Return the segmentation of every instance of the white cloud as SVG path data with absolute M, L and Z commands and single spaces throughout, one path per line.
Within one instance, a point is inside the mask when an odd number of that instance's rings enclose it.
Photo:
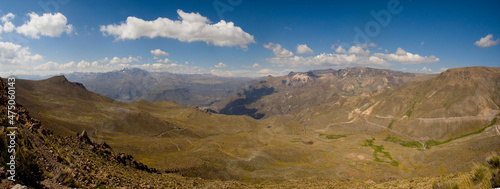
M 371 43 L 367 45 L 370 47 L 376 47 L 377 45 L 375 43 L 371 42 Z
M 421 46 L 424 45 L 425 42 L 423 40 L 421 43 Z
M 254 63 L 254 64 L 250 66 L 242 65 L 243 68 L 257 68 L 261 66 L 257 63 Z
M 395 54 L 391 54 L 375 53 L 374 56 L 388 60 L 398 62 L 402 64 L 411 64 L 428 63 L 435 62 L 439 61 L 439 58 L 437 58 L 433 55 L 428 57 L 426 56 L 421 56 L 417 54 L 414 54 L 407 52 L 401 48 L 398 48 Z
M 166 52 L 159 49 L 156 49 L 154 50 L 149 51 L 152 52 L 150 53 L 156 56 L 169 56 L 169 53 Z
M 322 67 L 335 66 L 339 67 L 352 66 L 370 66 L 383 67 L 391 65 L 384 60 L 378 57 L 372 56 L 360 56 L 353 54 L 348 55 L 346 54 L 328 54 L 324 53 L 319 55 L 310 57 L 292 56 L 294 57 L 278 57 L 266 59 L 266 61 L 284 66 L 299 67 Z
M 83 60 L 79 62 L 76 67 L 79 69 L 85 69 L 90 67 L 91 65 L 91 63 Z
M 293 70 L 289 69 L 285 69 L 280 71 L 268 69 L 261 69 L 263 70 L 259 70 L 255 76 L 266 76 L 270 75 L 275 76 L 282 76 L 287 74 L 291 71 Z
M 0 65 L 11 64 L 24 64 L 31 63 L 33 62 L 42 60 L 43 58 L 42 56 L 38 54 L 32 55 L 29 49 L 29 47 L 23 47 L 20 45 L 15 44 L 8 42 L 0 42 Z
M 15 15 L 12 13 L 8 13 L 0 18 L 0 20 L 4 23 L 3 28 L 0 24 L 0 33 L 2 33 L 2 30 L 6 32 L 12 32 L 15 28 L 14 24 L 11 22 L 9 21 L 14 18 L 15 18 Z
M 77 64 L 74 63 L 74 61 L 69 62 L 65 64 L 59 64 L 55 62 L 50 61 L 48 62 L 34 67 L 35 70 L 40 71 L 53 71 L 66 70 L 70 70 L 76 68 Z
M 492 40 L 493 36 L 492 34 L 488 34 L 487 36 L 480 38 L 480 40 L 476 41 L 474 44 L 474 45 L 484 48 L 496 45 L 499 43 L 500 39 L 494 40 Z
M 343 48 L 342 47 L 341 45 L 339 46 L 338 47 L 335 51 L 337 53 L 346 53 L 346 50 Z
M 270 43 L 268 44 L 264 44 L 263 46 L 268 49 L 271 49 L 275 55 L 275 56 L 280 57 L 288 57 L 293 56 L 293 53 L 290 51 L 286 49 L 282 48 L 283 47 L 279 44 Z
M 9 22 L 10 20 L 15 18 L 15 15 L 13 13 L 9 13 L 5 15 L 0 18 L 1 21 L 5 23 L 5 22 Z
M 90 61 L 81 60 L 80 62 L 76 63 L 73 61 L 66 63 L 58 63 L 50 61 L 24 70 L 19 70 L 7 72 L 0 72 L 0 75 L 9 75 L 13 73 L 19 74 L 40 75 L 45 75 L 62 74 L 76 72 L 106 72 L 123 69 L 124 68 L 129 68 L 133 67 L 142 69 L 153 72 L 168 72 L 172 73 L 195 74 L 199 74 L 210 73 L 207 69 L 201 67 L 185 65 L 186 64 L 169 63 L 171 64 L 161 63 L 147 64 L 131 65 L 127 63 L 118 64 L 104 63 L 100 63 L 97 61 L 88 62 Z
M 432 69 L 425 67 L 424 67 L 420 70 L 423 72 L 432 72 Z
M 159 59 L 155 62 L 160 63 L 168 63 L 171 61 L 167 58 L 164 59 L 162 60 L 163 59 Z
M 407 52 L 401 48 L 398 48 L 396 52 L 396 55 L 398 55 L 402 56 L 407 54 Z
M 214 67 L 219 68 L 227 67 L 227 65 L 221 62 L 220 62 L 216 65 L 214 65 Z
M 211 71 L 210 69 L 210 74 L 218 76 L 227 77 L 237 77 L 251 73 L 250 71 L 246 70 L 224 70 L 212 69 Z
M 273 72 L 273 70 L 269 69 L 264 69 L 260 70 L 256 73 L 260 73 L 263 74 L 261 73 L 265 74 Z
M 128 17 L 127 20 L 119 25 L 114 24 L 105 26 L 101 24 L 100 30 L 105 35 L 114 35 L 116 39 L 124 40 L 127 39 L 137 39 L 141 37 L 147 37 L 152 38 L 161 37 L 177 39 L 183 42 L 203 41 L 209 44 L 213 44 L 217 46 L 239 46 L 244 49 L 247 49 L 248 44 L 255 43 L 254 36 L 251 35 L 243 31 L 240 27 L 234 26 L 234 22 L 226 22 L 223 20 L 215 24 L 211 24 L 207 17 L 202 16 L 198 13 L 186 13 L 181 10 L 177 10 L 180 20 L 172 20 L 160 17 L 152 21 L 147 21 L 134 17 Z
M 3 27 L 3 30 L 6 32 L 12 32 L 15 28 L 14 24 L 11 22 L 6 22 Z
M 309 48 L 306 44 L 300 44 L 302 45 L 297 45 L 297 50 L 295 51 L 299 54 L 313 54 L 314 52 L 313 50 Z
M 211 71 L 210 69 L 210 74 L 218 76 L 227 77 L 262 77 L 270 75 L 276 76 L 280 76 L 288 74 L 291 70 L 290 69 L 286 69 L 279 71 L 268 69 L 263 69 L 256 72 L 247 70 L 226 70 L 212 69 Z
M 134 67 L 142 69 L 153 72 L 168 72 L 173 73 L 192 74 L 203 74 L 208 73 L 208 70 L 204 68 L 196 66 L 190 66 L 186 64 L 179 64 L 175 63 L 167 64 L 156 63 L 154 64 L 150 64 L 134 65 L 130 67 Z
M 450 68 L 447 68 L 443 67 L 439 69 L 439 72 L 443 72 L 449 69 Z
M 359 46 L 352 46 L 348 51 L 348 53 L 353 54 L 363 55 L 366 56 L 370 54 L 370 50 L 366 49 L 367 50 L 363 50 L 363 47 Z
M 130 57 L 125 57 L 121 58 L 117 57 L 112 57 L 114 58 L 110 59 L 108 57 L 104 57 L 106 58 L 100 60 L 100 62 L 109 62 L 111 64 L 124 64 L 132 62 L 140 62 L 141 57 L 139 56 L 135 57 L 129 56 Z
M 67 18 L 63 14 L 59 13 L 51 14 L 53 13 L 45 13 L 41 16 L 33 12 L 28 14 L 30 20 L 22 25 L 16 28 L 16 32 L 28 36 L 35 39 L 39 39 L 40 35 L 44 36 L 55 37 L 59 37 L 65 31 L 68 35 L 73 29 L 73 25 L 67 25 Z

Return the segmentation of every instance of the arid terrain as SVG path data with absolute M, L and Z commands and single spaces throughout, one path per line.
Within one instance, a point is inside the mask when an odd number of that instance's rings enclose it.
M 65 76 L 57 76 L 41 81 L 16 80 L 17 120 L 22 136 L 18 140 L 23 153 L 29 154 L 23 163 L 36 167 L 37 171 L 29 174 L 21 183 L 33 187 L 44 186 L 50 188 L 81 187 L 90 188 L 100 187 L 115 188 L 121 187 L 156 188 L 172 187 L 191 188 L 330 188 L 410 188 L 483 187 L 500 186 L 498 167 L 494 167 L 493 153 L 500 151 L 500 67 L 468 67 L 451 69 L 439 74 L 418 74 L 363 67 L 335 70 L 320 70 L 292 73 L 279 77 L 268 77 L 255 81 L 231 96 L 212 105 L 213 110 L 181 105 L 175 102 L 159 100 L 155 102 L 140 100 L 122 102 L 88 91 L 85 85 L 68 81 Z M 6 92 L 2 90 L 2 116 L 6 116 Z M 3 172 L 1 186 L 13 186 L 4 176 Z M 487 175 L 480 177 L 478 170 L 482 170 Z M 2 117 L 2 126 L 6 125 L 7 118 Z

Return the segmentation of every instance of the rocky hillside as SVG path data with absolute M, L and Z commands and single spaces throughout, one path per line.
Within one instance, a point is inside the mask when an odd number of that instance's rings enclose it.
M 97 143 L 90 139 L 85 131 L 77 135 L 64 137 L 57 136 L 40 121 L 31 117 L 29 112 L 24 106 L 17 104 L 14 111 L 16 115 L 15 119 L 17 130 L 6 129 L 8 124 L 7 111 L 7 102 L 6 87 L 0 78 L 0 102 L 1 114 L 0 121 L 1 125 L 0 132 L 0 175 L 0 188 L 10 188 L 17 184 L 21 184 L 33 188 L 94 188 L 99 187 L 114 188 L 121 187 L 144 188 L 183 187 L 188 187 L 197 182 L 196 179 L 185 179 L 179 180 L 180 176 L 162 173 L 139 162 L 129 155 L 115 152 L 107 143 Z M 8 179 L 12 174 L 8 171 L 10 167 L 7 163 L 11 161 L 10 154 L 6 151 L 15 140 L 15 172 L 14 182 Z M 14 131 L 14 140 L 10 135 Z
M 328 103 L 336 102 L 343 103 L 347 97 L 366 95 L 373 93 L 377 93 L 395 87 L 405 85 L 407 82 L 420 80 L 430 77 L 427 75 L 421 75 L 396 71 L 370 68 L 364 67 L 356 67 L 337 70 L 330 69 L 296 73 L 292 72 L 286 76 L 278 77 L 269 77 L 262 79 L 243 89 L 239 92 L 231 97 L 213 105 L 212 108 L 223 114 L 232 115 L 248 115 L 258 119 L 275 115 L 282 115 L 300 111 L 312 106 Z
M 88 90 L 119 101 L 128 102 L 140 99 L 151 101 L 157 101 L 161 100 L 178 102 L 183 105 L 196 106 L 206 106 L 230 96 L 244 86 L 252 78 L 227 78 L 210 75 L 176 74 L 165 72 L 150 72 L 136 68 L 126 69 L 104 73 L 74 73 L 65 75 L 69 81 L 82 83 Z
M 431 139 L 436 140 L 449 139 L 477 131 L 490 124 L 497 114 L 500 114 L 500 68 L 478 67 L 460 68 L 450 69 L 429 80 L 404 86 L 379 95 L 373 99 L 374 104 L 371 108 L 373 117 L 393 117 L 393 127 L 398 130 L 421 138 L 427 140 Z

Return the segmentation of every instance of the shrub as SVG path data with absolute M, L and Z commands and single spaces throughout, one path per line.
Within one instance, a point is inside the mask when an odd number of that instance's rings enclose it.
M 500 169 L 500 156 L 494 152 L 491 155 L 486 158 L 486 161 L 490 169 Z
M 73 170 L 71 168 L 67 167 L 60 172 L 56 179 L 64 185 L 71 187 L 81 187 L 74 178 L 72 174 Z

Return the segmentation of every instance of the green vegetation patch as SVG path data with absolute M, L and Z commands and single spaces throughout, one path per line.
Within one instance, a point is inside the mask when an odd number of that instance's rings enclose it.
M 414 102 L 411 108 L 412 109 L 410 109 L 404 114 L 409 118 L 410 118 L 414 110 L 417 103 L 421 101 L 419 100 L 415 102 Z
M 402 146 L 412 148 L 422 148 L 422 144 L 420 142 L 416 141 L 406 141 L 395 137 L 389 136 L 387 136 L 387 138 L 383 140 L 385 141 L 392 142 L 398 144 L 400 144 Z
M 444 141 L 440 141 L 430 140 L 426 141 L 427 146 L 426 148 L 428 149 L 433 146 L 435 146 L 447 143 L 452 141 L 455 140 L 469 136 L 481 133 L 482 132 L 487 128 L 493 126 L 495 123 L 496 125 L 497 118 L 494 118 L 490 124 L 483 128 L 473 132 L 469 133 L 456 137 L 448 139 Z
M 372 147 L 370 148 L 374 149 L 373 156 L 374 157 L 376 162 L 388 163 L 389 164 L 393 166 L 398 166 L 399 164 L 398 162 L 393 159 L 389 152 L 385 151 L 384 150 L 384 146 L 382 145 L 374 145 L 375 138 L 373 138 L 371 139 L 362 141 L 362 142 L 361 146 Z
M 326 134 L 321 134 L 319 135 L 320 137 L 325 136 L 325 138 L 330 139 L 338 139 L 343 137 L 347 137 L 347 135 L 340 135 Z
M 292 142 L 296 143 L 294 142 L 300 142 L 303 140 L 300 138 L 294 138 L 290 141 Z
M 394 125 L 395 120 L 391 120 L 391 121 L 388 126 L 389 129 L 392 129 L 393 123 Z

